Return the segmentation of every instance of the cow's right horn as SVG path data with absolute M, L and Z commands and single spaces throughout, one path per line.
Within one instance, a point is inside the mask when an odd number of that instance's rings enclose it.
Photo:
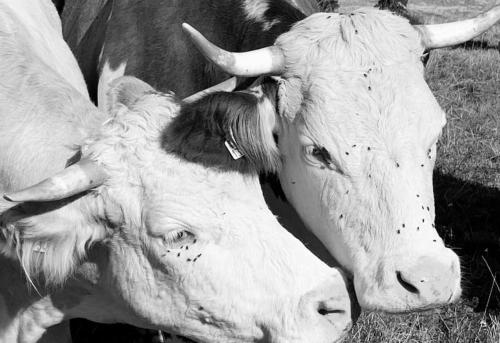
M 283 53 L 279 47 L 275 46 L 271 46 L 251 51 L 239 53 L 229 52 L 220 48 L 209 41 L 198 31 L 186 23 L 183 23 L 182 26 L 184 30 L 190 37 L 193 42 L 204 56 L 223 70 L 232 75 L 244 77 L 254 77 L 264 75 L 279 75 L 283 73 L 285 64 L 285 59 Z
M 94 162 L 87 159 L 83 159 L 53 176 L 46 179 L 37 184 L 16 192 L 5 194 L 4 198 L 9 201 L 14 202 L 40 202 L 61 200 L 99 186 L 108 178 L 103 169 Z

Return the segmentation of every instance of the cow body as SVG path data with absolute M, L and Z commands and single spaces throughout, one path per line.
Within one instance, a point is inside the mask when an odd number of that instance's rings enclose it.
M 454 301 L 460 294 L 460 268 L 457 256 L 443 244 L 434 227 L 432 172 L 435 156 L 435 143 L 446 119 L 424 80 L 421 58 L 425 50 L 418 31 L 405 20 L 384 11 L 365 9 L 346 14 L 318 13 L 308 16 L 289 3 L 279 0 L 202 1 L 156 1 L 147 3 L 131 0 L 108 2 L 104 7 L 107 15 L 97 15 L 86 35 L 103 37 L 100 42 L 84 38 L 71 46 L 83 68 L 93 96 L 99 98 L 99 106 L 106 107 L 105 93 L 110 80 L 123 74 L 140 76 L 160 89 L 173 89 L 184 95 L 214 84 L 228 76 L 203 61 L 201 54 L 193 53 L 189 41 L 181 32 L 180 22 L 187 22 L 206 34 L 207 38 L 227 50 L 241 52 L 273 45 L 273 51 L 279 51 L 280 69 L 276 77 L 264 79 L 260 91 L 250 90 L 258 99 L 253 113 L 241 110 L 244 101 L 236 91 L 231 97 L 207 96 L 212 101 L 233 104 L 233 115 L 243 122 L 252 115 L 264 137 L 277 137 L 277 144 L 271 139 L 265 139 L 256 151 L 276 162 L 264 172 L 276 171 L 285 194 L 306 225 L 353 277 L 358 299 L 364 308 L 395 312 L 426 308 Z M 211 145 L 198 144 L 190 153 L 180 152 L 185 159 L 198 161 L 210 153 Z M 218 50 L 212 60 L 222 66 L 234 62 L 229 55 Z M 79 19 L 63 14 L 63 23 L 76 27 Z M 250 133 L 235 133 L 235 143 L 249 141 Z M 81 13 L 90 13 L 92 6 L 79 5 Z M 253 67 L 269 60 L 267 55 Z M 242 66 L 242 75 L 249 75 Z M 71 35 L 65 39 L 76 42 Z M 244 158 L 253 159 L 252 152 Z
M 146 3 L 141 1 L 100 1 L 97 5 L 90 2 L 83 4 L 67 1 L 63 16 L 65 38 L 79 60 L 84 76 L 88 83 L 92 98 L 97 99 L 97 85 L 103 72 L 105 77 L 113 77 L 113 71 L 122 70 L 127 74 L 135 76 L 156 87 L 163 89 L 170 89 L 180 96 L 184 97 L 206 88 L 227 78 L 227 74 L 218 71 L 199 54 L 191 54 L 193 47 L 181 30 L 181 24 L 186 21 L 197 24 L 198 28 L 207 32 L 208 37 L 234 51 L 243 51 L 272 44 L 277 36 L 290 28 L 292 24 L 305 17 L 303 13 L 285 0 L 273 1 L 262 5 L 253 1 L 206 1 L 188 0 L 178 4 L 174 1 L 155 1 Z M 151 20 L 137 22 L 137 15 L 140 13 Z M 101 97 L 106 93 L 102 90 Z M 127 49 L 123 47 L 126 41 Z
M 175 154 L 166 152 L 166 129 L 196 110 L 197 103 L 188 108 L 172 95 L 158 92 L 145 83 L 129 78 L 115 82 L 108 96 L 110 115 L 104 114 L 91 104 L 80 85 L 71 75 L 79 75 L 78 69 L 65 73 L 57 71 L 60 65 L 69 66 L 74 62 L 70 54 L 66 62 L 56 48 L 47 50 L 32 42 L 31 30 L 20 15 L 3 7 L 2 1 L 0 14 L 9 26 L 0 34 L 0 69 L 2 73 L 0 98 L 1 138 L 0 189 L 8 194 L 1 203 L 0 252 L 0 273 L 4 276 L 0 280 L 0 341 L 8 343 L 68 342 L 66 320 L 79 317 L 105 323 L 118 322 L 185 335 L 200 342 L 217 341 L 221 342 L 266 340 L 278 342 L 328 342 L 343 335 L 350 323 L 349 300 L 342 276 L 318 260 L 302 245 L 282 228 L 265 204 L 256 174 L 250 166 L 232 172 L 185 161 Z M 25 198 L 35 186 L 20 192 L 13 191 L 36 183 L 53 174 L 51 185 L 65 185 L 76 178 L 85 179 L 96 167 L 106 178 L 96 184 L 92 178 L 87 189 L 62 198 Z M 44 40 L 64 44 L 59 36 L 39 30 Z M 42 22 L 56 10 L 48 6 L 49 12 L 38 13 Z M 190 141 L 190 133 L 179 128 L 175 133 Z M 54 58 L 42 55 L 48 51 Z

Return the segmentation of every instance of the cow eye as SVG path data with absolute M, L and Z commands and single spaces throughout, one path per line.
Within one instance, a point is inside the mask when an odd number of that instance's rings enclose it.
M 163 243 L 168 246 L 171 247 L 179 245 L 189 241 L 193 241 L 194 237 L 194 234 L 189 231 L 185 229 L 179 229 L 177 230 L 173 230 L 169 232 L 163 236 Z
M 305 156 L 307 161 L 311 164 L 317 166 L 321 168 L 328 168 L 334 170 L 339 170 L 332 158 L 328 150 L 324 147 L 316 145 L 309 145 L 305 147 Z
M 426 66 L 430 57 L 430 52 L 426 52 L 424 53 L 423 53 L 420 59 L 424 66 Z

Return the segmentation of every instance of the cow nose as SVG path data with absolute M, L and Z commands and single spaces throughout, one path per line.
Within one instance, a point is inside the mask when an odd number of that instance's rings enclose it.
M 357 306 L 357 302 L 352 308 L 350 298 L 347 290 L 345 281 L 341 282 L 337 280 L 333 280 L 322 284 L 304 296 L 301 301 L 301 309 L 304 316 L 310 318 L 308 325 L 312 325 L 311 328 L 316 328 L 321 327 L 324 331 L 328 332 L 326 342 L 329 341 L 328 337 L 338 337 L 349 330 L 352 325 L 353 320 L 352 315 L 359 312 L 352 309 Z
M 458 258 L 456 255 L 447 263 L 436 258 L 426 256 L 418 259 L 416 263 L 409 267 L 396 271 L 396 278 L 398 283 L 408 294 L 418 298 L 419 306 L 424 307 L 433 304 L 433 305 L 444 304 L 456 299 L 460 293 L 460 270 Z

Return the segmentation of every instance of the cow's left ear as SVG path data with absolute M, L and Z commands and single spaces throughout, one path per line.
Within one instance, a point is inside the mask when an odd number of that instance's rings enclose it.
M 135 103 L 139 98 L 148 93 L 155 92 L 154 88 L 142 81 L 132 76 L 123 76 L 112 81 L 107 94 L 105 108 L 109 113 L 113 113 L 121 106 L 129 107 Z
M 210 94 L 192 103 L 183 103 L 179 116 L 175 117 L 165 130 L 163 136 L 163 146 L 167 151 L 175 153 L 191 161 L 224 169 L 257 172 L 275 171 L 279 168 L 280 160 L 278 148 L 273 136 L 276 128 L 276 114 L 273 96 L 267 95 L 274 93 L 262 85 L 247 91 L 231 92 L 218 92 Z

